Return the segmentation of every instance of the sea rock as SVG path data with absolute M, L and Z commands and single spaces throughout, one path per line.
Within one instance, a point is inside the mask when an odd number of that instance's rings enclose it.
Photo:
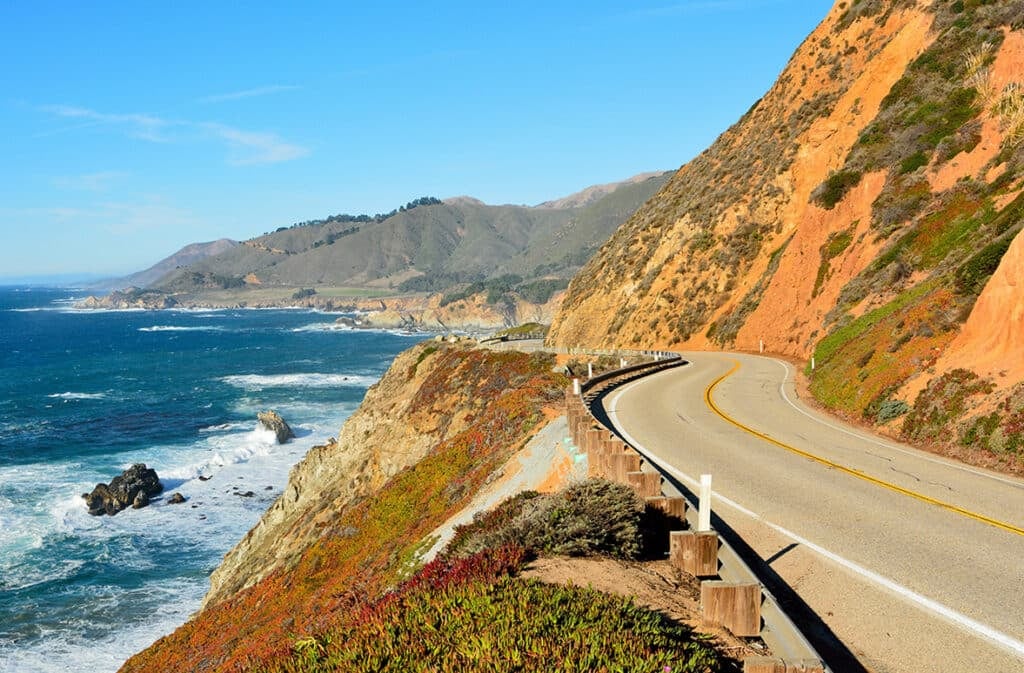
M 139 509 L 148 506 L 149 502 L 149 498 L 146 493 L 140 490 L 135 496 L 132 501 L 132 509 Z
M 278 443 L 283 444 L 289 439 L 294 438 L 295 434 L 290 427 L 278 413 L 269 409 L 267 412 L 258 412 L 258 420 L 265 428 L 274 432 Z
M 163 491 L 163 486 L 158 477 L 156 471 L 143 464 L 134 464 L 120 475 L 111 480 L 109 484 L 100 483 L 89 493 L 82 494 L 91 515 L 113 515 L 130 506 L 137 509 L 148 505 L 149 498 Z
M 186 498 L 179 492 L 176 492 L 165 501 L 169 504 L 180 504 L 185 502 Z

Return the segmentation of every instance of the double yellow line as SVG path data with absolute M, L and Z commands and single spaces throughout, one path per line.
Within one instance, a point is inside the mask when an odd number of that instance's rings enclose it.
M 740 369 L 740 363 L 734 360 L 732 368 L 714 381 L 705 389 L 704 398 L 706 405 L 719 417 L 747 433 L 792 453 L 870 483 L 915 499 L 956 513 L 1009 532 L 1024 536 L 1024 529 L 965 509 L 877 478 L 862 472 L 781 442 L 765 434 L 742 423 L 723 412 L 714 401 L 713 396 L 714 389 L 723 381 Z

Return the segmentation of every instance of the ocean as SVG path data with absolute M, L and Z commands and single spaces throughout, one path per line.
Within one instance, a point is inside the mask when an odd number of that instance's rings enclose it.
M 79 311 L 72 305 L 83 293 L 64 289 L 0 288 L 0 673 L 50 673 L 58 671 L 116 671 L 125 659 L 184 622 L 198 607 L 208 587 L 208 575 L 281 492 L 290 468 L 309 448 L 332 437 L 397 354 L 424 336 L 336 328 L 334 316 L 303 310 L 137 311 Z M 89 516 L 80 495 L 139 461 L 157 470 L 166 491 L 150 507 L 99 517 Z M 256 413 L 276 409 L 295 430 L 297 438 L 281 446 L 257 424 Z M 166 504 L 165 499 L 177 491 L 187 498 L 184 504 Z

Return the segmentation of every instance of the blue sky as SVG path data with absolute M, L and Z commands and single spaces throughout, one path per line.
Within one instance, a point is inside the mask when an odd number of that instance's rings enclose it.
M 534 204 L 645 171 L 677 168 L 705 148 L 769 88 L 792 53 L 832 6 L 824 0 L 639 0 L 632 2 L 386 2 L 231 3 L 223 2 L 127 3 L 29 2 L 6 0 L 0 7 L 0 123 L 4 130 L 0 152 L 0 278 L 63 274 L 120 274 L 144 268 L 191 242 L 227 237 L 243 239 L 295 222 L 340 213 L 383 213 L 416 197 L 470 195 L 490 203 Z

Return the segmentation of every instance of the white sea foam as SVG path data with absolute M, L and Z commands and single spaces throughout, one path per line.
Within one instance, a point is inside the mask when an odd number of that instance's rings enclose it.
M 98 586 L 93 597 L 89 600 L 91 610 L 69 628 L 53 629 L 45 626 L 40 629 L 40 636 L 27 645 L 18 642 L 0 641 L 0 673 L 63 673 L 67 671 L 94 671 L 99 673 L 116 671 L 130 655 L 145 648 L 162 635 L 170 632 L 199 607 L 205 587 L 203 583 L 188 579 L 175 579 L 134 591 L 127 598 L 147 605 L 145 618 L 124 621 L 105 638 L 97 639 L 89 631 L 95 631 L 97 625 L 91 622 L 97 612 L 108 611 L 113 616 L 119 608 L 120 598 L 128 593 L 111 586 Z
M 107 395 L 106 393 L 95 393 L 73 392 L 64 392 L 62 393 L 56 393 L 46 396 L 49 398 L 69 400 L 92 400 L 105 399 Z
M 217 326 L 188 326 L 166 325 L 154 325 L 156 326 L 142 327 L 137 330 L 141 332 L 199 332 L 203 331 L 216 332 L 225 331 L 223 327 Z
M 375 376 L 348 374 L 303 373 L 263 375 L 256 374 L 236 375 L 224 377 L 219 380 L 233 386 L 251 391 L 280 387 L 323 388 L 342 387 L 357 387 L 364 388 L 374 384 L 380 378 Z
M 201 433 L 213 433 L 224 432 L 249 428 L 250 424 L 244 423 L 224 423 L 222 424 L 217 424 L 200 428 L 198 431 Z
M 355 329 L 351 326 L 338 323 L 314 323 L 308 325 L 292 328 L 289 331 L 296 333 L 315 332 L 352 331 Z

